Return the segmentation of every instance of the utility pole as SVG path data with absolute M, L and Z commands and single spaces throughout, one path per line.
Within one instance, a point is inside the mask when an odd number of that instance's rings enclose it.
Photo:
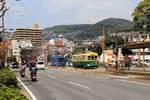
M 138 49 L 138 65 L 141 65 L 141 51 L 142 50 Z M 139 34 L 138 37 L 138 43 L 140 40 L 140 35 L 142 34 Z
M 143 66 L 145 72 L 145 48 L 143 48 Z
M 1 26 L 0 25 L 1 31 L 1 35 L 0 33 L 2 40 L 4 40 L 4 29 L 5 31 L 4 24 L 4 16 L 6 11 L 8 10 L 6 6 L 5 0 L 0 0 L 1 7 L 0 8 L 0 14 Z
M 6 47 L 4 40 L 4 29 L 5 31 L 4 22 L 4 16 L 6 11 L 8 10 L 6 6 L 5 0 L 0 0 L 1 7 L 0 8 L 0 16 L 1 24 L 0 29 L 1 27 L 0 38 L 0 42 L 4 43 L 2 44 L 4 48 L 4 62 L 6 66 L 6 49 L 5 51 Z
M 115 38 L 115 49 L 116 55 L 116 59 L 115 66 L 116 64 L 116 69 L 118 69 L 118 37 L 116 33 Z
M 103 53 L 103 63 L 105 66 L 105 31 L 103 26 L 103 51 L 102 49 Z

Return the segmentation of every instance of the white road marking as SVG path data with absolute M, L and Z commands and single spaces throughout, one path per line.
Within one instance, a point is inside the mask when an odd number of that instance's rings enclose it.
M 57 78 L 55 76 L 49 75 L 47 76 L 51 78 Z
M 128 79 L 129 76 L 121 76 L 111 75 L 107 75 L 107 77 L 117 79 Z
M 88 89 L 92 89 L 91 88 L 77 83 L 70 81 L 67 82 L 70 84 L 71 84 L 81 87 Z
M 31 96 L 32 100 L 37 100 L 37 99 L 34 95 L 27 87 L 28 86 L 24 86 L 26 85 L 17 77 L 17 79 L 26 90 L 29 94 Z
M 109 79 L 109 77 L 101 76 L 95 76 L 98 78 L 105 79 Z
M 137 82 L 133 81 L 131 81 L 120 79 L 113 79 L 118 81 L 125 82 L 135 84 L 140 85 L 149 86 L 150 88 L 150 84 L 146 83 Z

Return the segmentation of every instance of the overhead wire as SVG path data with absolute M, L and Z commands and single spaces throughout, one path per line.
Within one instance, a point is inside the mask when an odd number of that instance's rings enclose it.
M 32 22 L 34 22 L 35 21 L 33 17 L 27 8 L 21 0 L 19 1 L 22 6 L 26 11 L 29 17 L 31 18 Z

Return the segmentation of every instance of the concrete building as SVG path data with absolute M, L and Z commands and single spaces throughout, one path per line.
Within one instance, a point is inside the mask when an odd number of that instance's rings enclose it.
M 113 50 L 105 50 L 101 55 L 100 57 L 100 61 L 101 63 L 105 62 L 105 64 L 110 65 L 108 64 L 115 65 L 116 57 L 116 56 L 113 52 Z M 121 52 L 121 49 L 119 49 L 118 56 L 118 63 L 120 64 L 123 60 L 123 56 Z
M 144 64 L 150 65 L 150 33 L 135 32 L 131 32 L 127 33 L 121 32 L 123 33 L 116 33 L 118 34 L 112 33 L 111 36 L 120 36 L 124 38 L 124 45 L 125 45 L 130 49 L 132 49 L 133 53 L 134 54 L 130 55 L 130 58 L 132 58 L 132 63 L 139 64 L 139 65 L 143 63 Z
M 20 28 L 16 29 L 16 30 L 13 34 L 11 39 L 14 40 L 22 41 L 23 40 L 31 40 L 31 44 L 32 43 L 34 47 L 41 47 L 43 42 L 42 36 L 42 32 L 39 28 L 38 24 L 35 24 L 33 28 L 29 29 Z
M 30 40 L 19 40 L 21 41 L 16 40 L 12 40 L 12 44 L 11 42 L 12 46 L 11 44 L 12 55 L 16 57 L 17 62 L 21 63 L 21 49 L 27 48 L 31 48 L 32 46 L 32 44 Z
M 17 40 L 12 40 L 12 46 L 11 44 L 12 54 L 14 56 L 20 56 L 21 49 L 20 44 Z

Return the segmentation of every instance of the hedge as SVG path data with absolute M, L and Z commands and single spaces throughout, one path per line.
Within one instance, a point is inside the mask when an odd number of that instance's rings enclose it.
M 1 84 L 9 87 L 13 87 L 17 88 L 17 82 L 16 75 L 6 67 L 7 68 L 4 68 L 0 69 L 0 82 Z
M 1 69 L 0 70 L 0 100 L 28 100 L 25 96 L 20 93 L 20 89 L 17 84 L 18 84 L 17 81 L 16 76 L 13 72 L 8 69 L 10 68 L 4 67 Z
M 20 90 L 18 89 L 6 87 L 4 86 L 5 87 L 0 87 L 0 100 L 28 100 L 24 95 L 20 94 Z

